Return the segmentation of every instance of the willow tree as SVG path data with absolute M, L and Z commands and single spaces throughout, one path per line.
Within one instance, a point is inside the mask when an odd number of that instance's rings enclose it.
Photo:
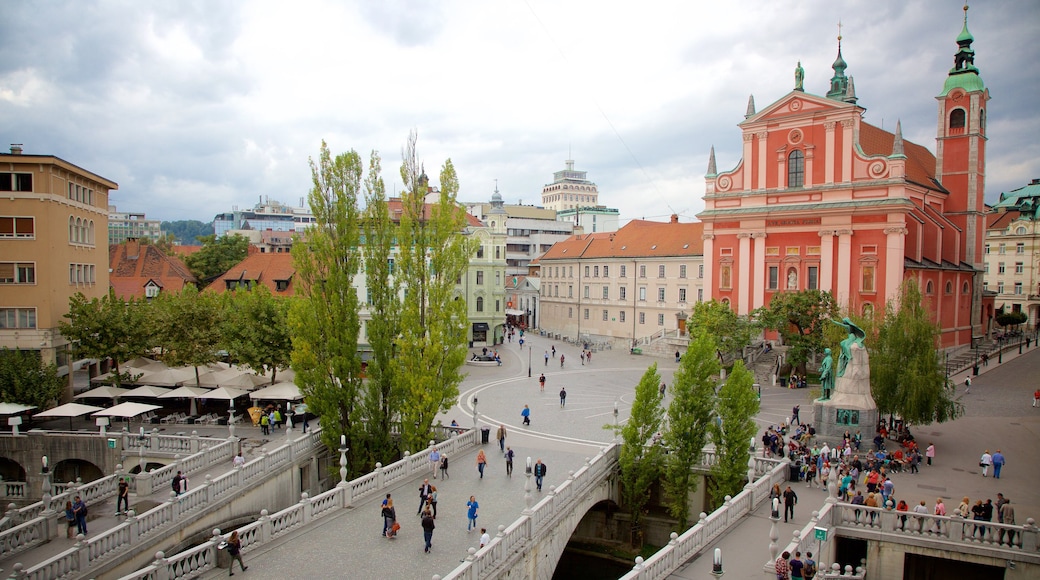
M 953 386 L 947 382 L 939 352 L 940 342 L 940 330 L 923 298 L 915 280 L 909 278 L 901 286 L 898 301 L 890 301 L 886 308 L 885 316 L 878 330 L 876 345 L 870 355 L 871 391 L 880 412 L 897 415 L 914 425 L 950 421 L 963 413 L 963 406 L 955 399 Z
M 753 387 L 754 377 L 741 361 L 736 361 L 725 383 L 719 390 L 715 406 L 715 412 L 718 420 L 712 424 L 711 437 L 716 451 L 716 461 L 711 470 L 712 479 L 709 486 L 714 506 L 721 505 L 726 495 L 734 496 L 743 488 L 750 453 L 749 449 L 756 433 L 756 425 L 754 418 L 760 408 L 760 402 Z
M 622 439 L 619 459 L 621 491 L 624 503 L 631 511 L 631 525 L 633 530 L 638 529 L 644 507 L 649 501 L 652 484 L 660 479 L 663 459 L 663 447 L 652 440 L 660 429 L 665 411 L 661 405 L 663 395 L 658 386 L 662 381 L 655 362 L 648 368 L 635 388 L 635 395 L 630 416 L 624 425 L 616 428 Z
M 464 297 L 456 295 L 456 281 L 466 273 L 469 260 L 475 249 L 475 243 L 461 235 L 466 225 L 464 210 L 457 203 L 458 181 L 452 162 L 448 159 L 442 167 L 436 203 L 426 204 L 426 197 L 432 192 L 416 153 L 417 134 L 413 131 L 403 152 L 401 176 L 405 186 L 401 196 L 402 210 L 398 232 L 398 265 L 395 275 L 403 290 L 400 317 L 400 333 L 397 338 L 395 380 L 400 387 L 403 400 L 398 412 L 401 423 L 401 445 L 404 450 L 416 451 L 426 446 L 432 423 L 438 413 L 449 409 L 457 396 L 467 349 L 467 309 Z
M 664 435 L 664 440 L 669 449 L 663 481 L 669 496 L 669 513 L 678 519 L 680 531 L 686 529 L 689 517 L 689 494 L 696 490 L 697 475 L 691 470 L 699 463 L 711 426 L 715 395 L 715 382 L 721 370 L 720 364 L 716 356 L 714 339 L 703 332 L 696 332 L 674 375 L 672 384 L 669 388 L 673 398 L 668 408 L 668 427 Z
M 374 151 L 370 158 L 368 172 L 365 179 L 365 207 L 362 217 L 364 267 L 368 316 L 365 322 L 365 334 L 372 353 L 366 371 L 367 380 L 363 398 L 364 415 L 369 425 L 370 448 L 376 461 L 384 461 L 396 452 L 390 428 L 401 405 L 400 389 L 395 384 L 395 342 L 400 330 L 400 288 L 394 269 L 396 226 L 390 216 L 384 183 L 381 176 L 381 159 Z
M 323 442 L 330 448 L 337 448 L 344 434 L 353 457 L 367 457 L 365 427 L 356 410 L 362 389 L 361 362 L 358 346 L 360 330 L 359 299 L 354 284 L 360 265 L 358 247 L 360 242 L 359 201 L 363 163 L 354 150 L 334 157 L 323 141 L 318 159 L 311 159 L 312 187 L 308 196 L 310 208 L 316 222 L 303 241 L 293 245 L 292 254 L 298 280 L 296 287 L 298 299 L 293 302 L 289 315 L 289 323 L 292 330 L 292 365 L 296 373 L 296 381 L 307 400 L 309 410 L 321 417 Z M 354 462 L 350 466 L 352 473 L 359 473 L 372 467 Z

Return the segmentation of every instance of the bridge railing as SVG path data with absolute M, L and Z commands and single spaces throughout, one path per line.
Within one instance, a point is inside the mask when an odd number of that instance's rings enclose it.
M 305 492 L 299 502 L 273 514 L 263 509 L 258 520 L 237 529 L 244 551 L 271 541 L 290 531 L 305 526 L 319 518 L 351 506 L 353 502 L 375 494 L 402 478 L 410 478 L 432 468 L 429 459 L 432 447 L 407 457 L 385 467 L 378 466 L 376 470 L 351 481 L 342 481 L 333 489 L 310 498 Z M 159 551 L 155 562 L 119 580 L 174 580 L 179 578 L 194 577 L 214 567 L 218 547 L 226 538 L 222 535 L 217 535 L 202 544 L 169 557 Z M 452 455 L 463 452 L 477 445 L 480 435 L 478 429 L 454 433 L 452 438 L 437 444 L 438 451 Z M 235 473 L 247 474 L 251 464 L 247 464 Z M 230 492 L 235 493 L 242 491 L 240 487 L 232 485 Z M 392 480 L 387 473 L 395 474 Z M 215 487 L 208 483 L 206 487 Z
M 535 543 L 539 534 L 551 529 L 555 521 L 568 514 L 576 502 L 580 501 L 587 492 L 607 478 L 618 463 L 619 445 L 613 444 L 603 450 L 578 470 L 574 472 L 558 487 L 551 489 L 550 493 L 492 539 L 488 545 L 470 554 L 460 565 L 443 578 L 457 580 L 475 580 L 498 576 L 517 553 L 521 552 L 523 547 Z
M 667 577 L 706 547 L 727 529 L 768 499 L 770 489 L 774 484 L 786 481 L 789 463 L 784 460 L 772 460 L 752 457 L 749 461 L 749 468 L 754 469 L 758 479 L 746 485 L 743 490 L 734 497 L 727 497 L 725 503 L 709 515 L 702 512 L 697 523 L 681 535 L 673 534 L 671 541 L 648 559 L 637 558 L 637 565 L 620 580 L 662 579 Z M 714 461 L 714 454 L 706 451 L 702 461 L 709 464 Z M 760 472 L 771 465 L 767 472 Z

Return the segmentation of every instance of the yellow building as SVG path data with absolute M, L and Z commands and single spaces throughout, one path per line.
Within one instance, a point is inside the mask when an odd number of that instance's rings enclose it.
M 67 312 L 70 297 L 79 291 L 89 298 L 104 296 L 109 286 L 108 261 L 108 191 L 119 188 L 116 183 L 54 156 L 23 154 L 21 145 L 12 145 L 10 153 L 0 153 L 0 348 L 39 351 L 44 362 L 57 364 L 62 375 L 69 372 L 67 341 L 57 332 L 57 326 Z

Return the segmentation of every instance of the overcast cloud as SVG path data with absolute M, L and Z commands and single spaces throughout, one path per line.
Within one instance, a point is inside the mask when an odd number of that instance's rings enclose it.
M 739 128 L 751 93 L 760 110 L 793 88 L 793 69 L 801 61 L 808 93 L 825 94 L 836 54 L 837 21 L 843 21 L 843 55 L 868 121 L 890 130 L 901 120 L 905 138 L 935 149 L 936 100 L 952 62 L 964 14 L 957 0 L 765 0 L 612 2 L 552 0 L 190 1 L 167 2 L 58 0 L 35 2 L 5 1 L 0 26 L 0 143 L 23 143 L 26 153 L 52 154 L 120 183 L 110 200 L 122 211 L 144 211 L 150 218 L 211 220 L 216 213 L 254 205 L 262 196 L 297 205 L 310 186 L 308 162 L 325 138 L 334 152 L 379 150 L 389 191 L 399 189 L 400 152 L 411 129 L 418 129 L 420 155 L 434 181 L 442 163 L 450 156 L 460 177 L 462 200 L 488 200 L 497 185 L 507 203 L 540 204 L 540 190 L 569 157 L 599 185 L 601 203 L 620 209 L 622 219 L 661 219 L 676 211 L 688 222 L 701 208 L 709 147 L 715 146 L 720 171 L 738 164 L 742 143 Z M 1032 0 L 975 3 L 968 15 L 978 67 L 991 95 L 988 119 L 987 201 L 1040 175 L 1036 95 L 1040 94 L 1040 3 Z

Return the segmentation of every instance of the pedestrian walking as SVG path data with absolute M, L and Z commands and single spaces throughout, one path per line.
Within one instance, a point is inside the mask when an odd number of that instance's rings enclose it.
M 435 528 L 435 524 L 433 516 L 428 509 L 423 516 L 421 525 L 422 525 L 424 537 L 424 552 L 429 553 L 432 547 L 432 540 L 433 532 Z
M 930 442 L 925 452 L 927 465 L 930 466 L 932 465 L 932 461 L 935 456 L 935 448 L 934 443 Z
M 547 468 L 540 458 L 539 458 L 533 468 L 533 473 L 538 491 L 542 490 L 543 479 L 547 472 Z
M 585 353 L 586 352 L 582 351 L 579 356 L 581 361 L 582 366 L 584 366 L 585 362 Z
M 432 509 L 432 513 L 434 520 L 437 515 L 438 491 L 436 487 L 431 485 L 431 491 L 427 498 L 427 510 Z
M 1009 526 L 1015 526 L 1015 514 L 1010 500 L 1005 500 L 1004 504 L 998 509 L 999 518 L 1002 523 Z M 1003 545 L 1005 533 L 1007 534 L 1007 544 L 1013 547 L 1016 531 L 1012 528 L 1001 528 L 998 533 L 999 542 Z
M 811 580 L 815 577 L 817 570 L 817 564 L 813 558 L 812 552 L 807 552 L 806 557 L 803 561 L 804 565 L 803 570 L 803 577 L 807 580 Z
M 503 424 L 500 424 L 496 434 L 497 439 L 500 445 L 500 449 L 503 454 L 505 454 L 505 441 L 507 433 L 506 429 Z
M 1000 449 L 997 449 L 991 458 L 994 472 L 994 478 L 999 479 L 1001 475 L 1002 468 L 1006 461 L 1005 458 Z
M 244 458 L 240 450 L 233 460 L 233 468 L 240 468 L 244 466 L 245 462 Z
M 797 503 L 798 499 L 796 494 L 790 486 L 787 486 L 783 494 L 784 504 L 785 508 L 784 515 L 784 521 L 788 522 L 788 515 L 793 520 L 794 514 L 794 507 Z
M 795 423 L 801 424 L 799 416 L 800 410 L 800 405 L 795 405 L 792 409 L 792 416 L 791 423 L 792 427 Z
M 518 342 L 518 343 L 522 352 L 523 348 L 525 341 L 522 335 Z
M 555 358 L 556 356 L 556 349 L 554 344 L 551 348 L 552 352 L 552 357 Z
M 119 481 L 117 491 L 117 509 L 116 514 L 117 516 L 128 511 L 129 511 L 129 478 L 120 478 Z
M 681 362 L 680 361 L 681 356 L 680 351 L 677 350 L 675 354 L 675 362 L 677 363 Z
M 479 504 L 473 495 L 471 495 L 466 505 L 467 507 L 467 516 L 468 520 L 467 531 L 471 531 L 476 528 L 478 515 Z
M 440 465 L 440 470 L 442 479 L 448 479 L 449 475 L 448 470 L 449 464 L 447 455 L 442 455 Z
M 791 580 L 804 580 L 803 571 L 804 573 L 804 563 L 801 559 L 801 551 L 796 551 L 789 564 Z
M 67 538 L 72 539 L 75 537 L 77 525 L 77 518 L 73 508 L 73 505 L 71 501 L 66 501 L 65 514 L 67 525 Z
M 521 415 L 523 418 L 523 425 L 528 426 L 530 425 L 530 410 L 528 405 L 524 405 L 524 409 L 521 411 Z
M 77 529 L 77 533 L 86 535 L 88 533 L 86 521 L 88 510 L 87 506 L 78 494 L 74 499 L 72 506 L 73 512 L 76 518 Z
M 1032 406 L 1035 408 L 1039 406 L 1040 406 L 1040 388 L 1039 388 L 1034 392 L 1033 397 L 1033 402 Z
M 429 495 L 432 494 L 432 487 L 430 484 L 428 479 L 425 478 L 419 489 L 419 493 L 420 503 L 416 515 L 420 516 L 423 509 L 426 506 Z
M 505 454 L 506 464 L 507 477 L 511 477 L 513 469 L 513 464 L 515 455 L 511 447 L 507 447 L 507 450 Z
M 239 532 L 235 529 L 227 541 L 227 552 L 231 559 L 229 566 L 229 576 L 234 576 L 233 570 L 234 562 L 237 560 L 240 566 L 242 572 L 246 571 L 248 567 L 244 565 L 241 555 L 241 541 L 239 536 Z
M 479 545 L 481 549 L 490 543 L 490 536 L 487 532 L 486 528 L 481 528 L 480 544 Z
M 480 479 L 482 479 L 484 474 L 484 470 L 487 463 L 486 456 L 482 448 L 478 453 L 476 459 L 477 468 L 480 475 Z
M 546 366 L 547 366 L 549 358 L 549 356 L 550 356 L 548 351 L 545 351 L 544 357 L 545 365 Z
M 993 462 L 992 456 L 987 449 L 982 455 L 980 459 L 979 465 L 982 469 L 982 473 L 983 477 L 987 477 L 988 470 Z
M 265 413 L 261 414 L 260 423 L 262 435 L 270 435 L 270 416 Z
M 177 472 L 171 483 L 172 490 L 179 496 L 183 493 L 183 488 L 187 488 L 184 484 L 186 478 L 183 476 L 181 471 L 177 471 Z
M 965 394 L 969 394 L 970 392 L 971 384 L 971 380 L 970 376 L 969 376 L 965 378 Z
M 662 397 L 665 395 L 666 389 L 666 383 L 662 382 L 659 388 L 659 392 Z
M 559 358 L 560 360 L 560 367 L 563 368 L 564 366 L 565 356 L 561 353 Z
M 385 498 L 382 502 L 381 510 L 381 514 L 383 518 L 383 525 L 382 536 L 386 537 L 389 530 L 396 519 L 396 514 L 392 498 L 390 493 L 387 493 Z
M 440 458 L 441 456 L 435 445 L 431 450 L 429 457 L 429 463 L 431 467 L 431 477 L 436 480 L 436 473 L 440 463 Z
M 542 373 L 539 378 L 538 380 L 540 385 L 540 391 L 544 392 L 545 385 L 546 379 L 544 373 Z
M 564 409 L 565 405 L 567 394 L 565 387 L 562 387 L 559 395 L 560 397 L 560 407 Z

